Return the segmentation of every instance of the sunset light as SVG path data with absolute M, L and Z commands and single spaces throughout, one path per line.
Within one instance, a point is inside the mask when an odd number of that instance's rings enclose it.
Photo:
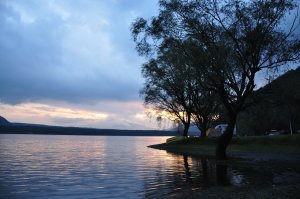
M 300 0 L 96 0 L 0 0 L 0 198 L 95 199 L 161 199 L 220 198 L 224 199 L 257 198 L 299 198 L 300 186 Z

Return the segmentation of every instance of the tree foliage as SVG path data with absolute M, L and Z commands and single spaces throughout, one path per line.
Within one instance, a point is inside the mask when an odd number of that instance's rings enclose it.
M 189 76 L 190 76 L 192 68 L 187 66 L 184 62 L 184 58 L 177 49 L 176 45 L 178 45 L 177 41 L 169 41 L 168 45 L 161 46 L 161 50 L 158 55 L 156 59 L 150 59 L 150 61 L 144 64 L 142 68 L 142 73 L 146 80 L 144 87 L 141 91 L 141 93 L 144 97 L 145 104 L 150 106 L 155 109 L 163 111 L 166 111 L 174 116 L 184 124 L 184 135 L 187 136 L 188 129 L 190 125 L 191 118 L 192 112 L 192 96 L 193 83 Z M 169 51 L 170 47 L 173 51 Z M 171 45 L 172 47 L 168 46 Z
M 249 105 L 247 99 L 253 92 L 256 85 L 255 80 L 256 74 L 277 69 L 290 62 L 299 61 L 300 53 L 300 40 L 293 34 L 299 22 L 297 16 L 288 30 L 282 30 L 281 23 L 287 13 L 299 6 L 292 0 L 266 0 L 248 1 L 230 0 L 222 2 L 215 0 L 159 0 L 160 7 L 158 16 L 154 17 L 148 21 L 142 18 L 137 19 L 132 26 L 133 37 L 139 54 L 147 57 L 158 58 L 166 52 L 161 50 L 172 41 L 176 40 L 182 43 L 188 42 L 189 49 L 193 49 L 184 59 L 180 59 L 180 64 L 175 64 L 176 67 L 184 67 L 182 65 L 194 68 L 186 70 L 195 72 L 200 78 L 201 91 L 210 91 L 217 95 L 219 100 L 226 109 L 228 117 L 228 127 L 226 131 L 220 138 L 217 147 L 216 154 L 218 158 L 223 159 L 226 157 L 226 149 L 232 137 L 237 115 Z M 182 47 L 182 54 L 186 51 Z M 172 52 L 172 48 L 167 52 Z M 188 64 L 191 60 L 193 64 Z

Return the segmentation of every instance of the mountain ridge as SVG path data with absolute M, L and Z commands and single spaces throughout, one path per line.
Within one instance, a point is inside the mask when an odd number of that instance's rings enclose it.
M 173 136 L 177 133 L 172 131 L 158 130 L 133 130 L 111 129 L 103 129 L 83 127 L 71 127 L 55 126 L 40 124 L 18 123 L 13 123 L 8 121 L 4 117 L 0 116 L 0 134 L 35 134 L 58 135 L 83 135 L 116 136 Z
M 11 123 L 6 119 L 4 117 L 0 116 L 0 125 L 7 125 Z

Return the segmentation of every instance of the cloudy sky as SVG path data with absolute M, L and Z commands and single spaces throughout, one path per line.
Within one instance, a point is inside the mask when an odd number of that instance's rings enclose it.
M 103 128 L 142 129 L 148 129 L 157 128 L 156 122 L 145 116 L 142 100 L 139 96 L 139 90 L 142 86 L 143 80 L 141 76 L 140 67 L 143 60 L 137 54 L 134 48 L 134 44 L 131 38 L 130 27 L 135 18 L 141 16 L 149 18 L 157 13 L 157 1 L 153 0 L 57 0 L 26 0 L 22 1 L 16 0 L 0 0 L 0 7 L 0 103 L 0 115 L 14 122 L 25 122 L 69 126 L 79 126 Z
M 158 126 L 155 120 L 147 117 L 139 93 L 143 83 L 140 70 L 143 60 L 136 54 L 129 27 L 136 17 L 143 17 L 147 19 L 157 14 L 158 7 L 157 0 L 0 0 L 0 115 L 13 122 L 21 122 L 68 126 L 126 129 L 154 129 L 161 128 L 165 126 Z

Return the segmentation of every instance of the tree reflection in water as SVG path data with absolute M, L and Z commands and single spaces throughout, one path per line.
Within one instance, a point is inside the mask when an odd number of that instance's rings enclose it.
M 187 182 L 188 182 L 192 183 L 191 172 L 189 166 L 188 160 L 188 156 L 187 155 L 183 155 L 184 165 L 186 177 Z
M 231 182 L 230 177 L 235 179 L 234 174 L 236 172 L 232 172 L 228 173 L 228 168 L 227 164 L 220 164 L 208 159 L 207 157 L 201 157 L 200 160 L 201 161 L 197 160 L 196 161 L 198 167 L 196 171 L 194 172 L 200 172 L 197 174 L 193 174 L 196 176 L 192 176 L 191 169 L 188 160 L 189 158 L 193 160 L 192 158 L 187 155 L 183 155 L 183 163 L 185 171 L 185 177 L 187 182 L 192 183 L 193 183 L 193 177 L 195 180 L 195 182 L 200 182 L 201 188 L 207 187 L 210 185 L 217 185 L 226 186 L 231 185 Z M 196 179 L 194 178 L 198 176 L 201 179 Z
M 171 160 L 168 170 L 164 170 L 164 166 L 160 165 L 155 171 L 154 175 L 149 183 L 149 177 L 145 182 L 144 187 L 146 191 L 146 198 L 154 198 L 168 196 L 183 191 L 196 191 L 202 190 L 209 187 L 216 186 L 241 186 L 246 184 L 246 180 L 245 176 L 241 174 L 242 173 L 230 167 L 232 166 L 225 163 L 221 164 L 217 164 L 214 158 L 204 157 L 193 157 L 186 155 L 179 155 L 168 153 L 168 160 Z
M 227 186 L 231 184 L 229 179 L 228 176 L 228 169 L 226 164 L 216 164 L 216 177 L 217 183 L 218 185 Z

